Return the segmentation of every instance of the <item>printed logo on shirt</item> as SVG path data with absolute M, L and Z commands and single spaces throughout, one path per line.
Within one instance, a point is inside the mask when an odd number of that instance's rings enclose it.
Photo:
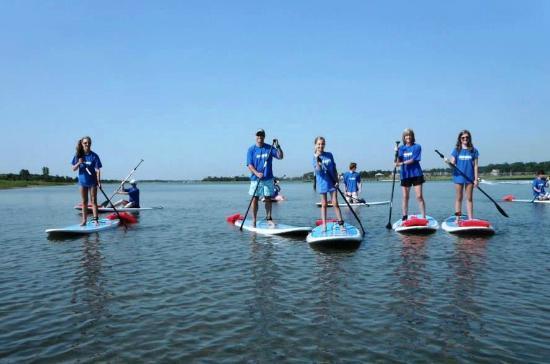
M 413 153 L 411 152 L 404 152 L 403 155 L 405 158 L 408 158 L 412 157 Z
M 472 156 L 470 155 L 459 155 L 458 159 L 463 160 L 471 160 L 472 158 Z
M 268 153 L 263 153 L 265 154 L 257 154 L 256 157 L 258 159 L 262 158 L 264 159 L 268 157 Z

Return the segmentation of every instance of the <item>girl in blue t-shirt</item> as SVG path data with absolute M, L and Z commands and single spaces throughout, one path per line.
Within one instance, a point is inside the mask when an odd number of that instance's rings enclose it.
M 315 146 L 313 161 L 314 172 L 316 179 L 316 188 L 321 196 L 321 217 L 323 224 L 323 230 L 326 231 L 327 207 L 327 194 L 330 193 L 331 197 L 331 202 L 335 210 L 340 228 L 344 229 L 344 223 L 339 206 L 337 197 L 338 175 L 332 153 L 323 151 L 326 143 L 324 137 L 319 136 L 315 138 L 314 144 Z
M 80 225 L 83 226 L 87 223 L 88 211 L 88 193 L 90 196 L 90 201 L 92 205 L 93 219 L 96 223 L 98 221 L 97 188 L 101 186 L 100 177 L 100 169 L 102 166 L 99 156 L 91 150 L 91 146 L 92 142 L 90 137 L 88 136 L 82 138 L 77 142 L 76 153 L 71 162 L 73 171 L 78 170 L 78 182 L 80 186 L 81 201 L 82 207 L 82 220 Z
M 470 131 L 466 130 L 462 130 L 458 135 L 456 145 L 451 154 L 450 163 L 454 164 L 458 170 L 462 171 L 468 178 L 463 177 L 456 169 L 453 169 L 453 181 L 455 184 L 456 199 L 455 197 L 455 214 L 458 220 L 461 215 L 463 195 L 465 190 L 466 198 L 466 203 L 468 219 L 473 219 L 473 193 L 474 187 L 478 185 L 478 160 L 479 152 L 473 145 Z
M 417 201 L 418 201 L 420 212 L 424 219 L 426 215 L 425 210 L 425 202 L 423 198 L 423 190 L 422 186 L 425 181 L 422 170 L 420 166 L 421 154 L 421 146 L 415 143 L 415 135 L 413 130 L 408 128 L 403 131 L 402 138 L 403 145 L 400 146 L 398 150 L 398 160 L 396 163 L 396 167 L 401 167 L 400 171 L 400 175 L 402 190 L 402 211 L 403 215 L 402 220 L 406 220 L 408 215 L 408 205 L 411 186 L 414 186 Z

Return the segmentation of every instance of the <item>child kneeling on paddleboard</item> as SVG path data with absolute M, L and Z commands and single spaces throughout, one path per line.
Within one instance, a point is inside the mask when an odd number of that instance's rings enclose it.
M 545 187 L 548 187 L 548 181 L 543 170 L 539 170 L 536 175 L 536 178 L 532 181 L 533 198 L 537 200 L 550 200 L 550 192 L 545 192 Z
M 405 221 L 408 215 L 408 205 L 411 185 L 415 187 L 414 188 L 420 211 L 423 219 L 426 219 L 425 202 L 423 198 L 423 190 L 422 186 L 425 181 L 420 164 L 422 150 L 420 145 L 415 143 L 415 135 L 413 130 L 407 127 L 402 134 L 402 139 L 403 145 L 400 146 L 398 150 L 398 160 L 396 163 L 396 167 L 401 167 L 400 172 L 403 199 L 402 200 L 402 211 L 403 215 L 402 220 Z
M 337 199 L 337 191 L 338 183 L 337 178 L 338 174 L 332 153 L 324 151 L 326 142 L 323 136 L 316 137 L 314 142 L 315 148 L 313 160 L 314 173 L 316 178 L 316 187 L 321 197 L 321 217 L 323 225 L 323 231 L 326 231 L 327 209 L 327 194 L 330 193 L 331 197 L 331 202 L 335 210 L 339 225 L 341 229 L 344 229 L 344 223 Z
M 451 154 L 450 163 L 454 164 L 457 168 L 453 170 L 453 181 L 455 184 L 456 199 L 455 197 L 455 215 L 458 222 L 462 213 L 462 203 L 464 192 L 466 193 L 466 199 L 467 215 L 469 220 L 473 220 L 473 193 L 474 187 L 478 185 L 478 162 L 479 152 L 473 145 L 470 131 L 466 130 L 462 130 L 458 135 L 456 145 Z M 458 170 L 462 171 L 467 178 L 464 177 Z
M 362 187 L 360 174 L 356 172 L 357 164 L 353 162 L 349 166 L 349 171 L 344 174 L 344 185 L 345 193 L 347 200 L 351 203 L 363 202 L 365 201 L 359 198 L 359 194 L 361 191 L 361 187 Z

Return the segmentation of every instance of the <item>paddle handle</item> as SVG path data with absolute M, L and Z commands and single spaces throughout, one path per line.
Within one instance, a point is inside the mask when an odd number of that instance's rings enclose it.
M 135 172 L 139 166 L 143 163 L 144 159 L 141 159 L 139 163 L 132 169 L 128 175 L 120 184 L 115 191 L 111 196 L 110 199 L 112 199 L 121 188 L 124 184 Z
M 394 160 L 394 165 L 392 183 L 392 188 L 390 201 L 388 222 L 386 226 L 387 229 L 391 229 L 391 220 L 393 205 L 393 200 L 395 188 L 395 182 L 397 170 L 397 166 L 395 164 L 396 164 L 398 159 L 399 147 L 400 141 L 396 141 L 395 144 L 396 144 L 395 149 Z

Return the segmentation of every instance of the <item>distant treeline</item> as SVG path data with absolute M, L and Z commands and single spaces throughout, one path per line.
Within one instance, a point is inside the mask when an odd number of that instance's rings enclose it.
M 480 174 L 488 175 L 493 174 L 494 176 L 503 175 L 516 175 L 535 174 L 538 170 L 543 170 L 547 173 L 550 173 L 550 160 L 543 162 L 518 162 L 512 163 L 490 164 L 478 167 Z M 365 179 L 369 179 L 382 178 L 391 176 L 393 170 L 374 170 L 370 171 L 360 171 L 360 176 Z M 219 177 L 214 177 L 210 176 L 202 179 L 205 182 L 226 182 L 249 181 L 249 176 Z M 440 176 L 450 175 L 450 168 L 435 168 L 431 169 L 423 169 L 427 175 Z M 284 180 L 297 181 L 312 181 L 314 177 L 313 172 L 308 172 L 299 177 L 284 178 Z M 339 170 L 339 174 L 346 172 L 346 170 Z
M 25 169 L 20 170 L 19 174 L 10 173 L 6 174 L 0 174 L 0 179 L 10 181 L 41 181 L 45 182 L 68 183 L 73 183 L 77 181 L 77 177 L 61 176 L 53 176 L 49 175 L 49 167 L 42 167 L 42 174 L 32 174 L 29 170 Z

